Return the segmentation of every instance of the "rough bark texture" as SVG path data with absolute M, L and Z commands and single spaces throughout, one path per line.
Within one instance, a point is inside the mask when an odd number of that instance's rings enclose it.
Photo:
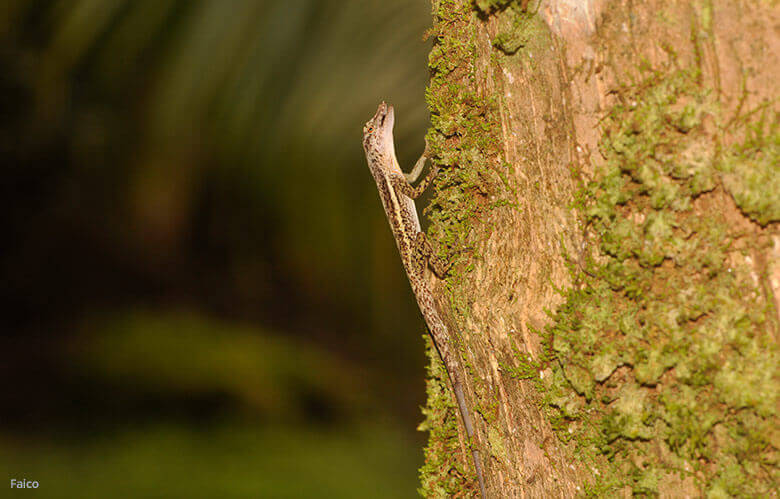
M 459 341 L 490 497 L 545 497 L 658 495 L 668 497 L 774 496 L 778 479 L 778 298 L 780 294 L 780 193 L 778 110 L 779 9 L 774 1 L 551 0 L 540 3 L 510 0 L 433 0 L 431 80 L 427 97 L 433 121 L 428 140 L 442 169 L 428 214 L 442 253 L 457 262 L 448 281 L 437 284 L 449 297 L 460 327 Z M 423 429 L 430 431 L 420 493 L 430 497 L 473 496 L 476 490 L 464 437 L 440 366 L 433 355 Z

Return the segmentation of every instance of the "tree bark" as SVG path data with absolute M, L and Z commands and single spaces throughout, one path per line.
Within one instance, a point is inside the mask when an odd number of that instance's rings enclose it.
M 780 190 L 778 114 L 779 12 L 776 2 L 703 0 L 688 2 L 612 0 L 475 0 L 433 0 L 431 82 L 426 95 L 433 122 L 427 138 L 441 171 L 428 211 L 431 236 L 455 266 L 446 282 L 430 281 L 448 297 L 459 326 L 458 338 L 469 400 L 472 409 L 490 497 L 544 497 L 660 495 L 666 497 L 777 496 L 778 314 L 780 291 Z M 430 497 L 474 496 L 477 490 L 468 445 L 438 360 L 432 356 L 423 430 L 430 431 L 420 493 Z

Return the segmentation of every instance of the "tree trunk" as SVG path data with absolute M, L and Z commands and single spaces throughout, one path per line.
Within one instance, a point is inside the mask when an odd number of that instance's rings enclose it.
M 512 0 L 434 0 L 433 48 L 429 60 L 432 76 L 427 96 L 433 123 L 427 138 L 441 170 L 428 211 L 431 237 L 455 264 L 446 282 L 431 282 L 448 297 L 460 328 L 457 340 L 466 370 L 464 376 L 490 497 L 543 497 L 659 495 L 665 497 L 776 496 L 778 431 L 778 299 L 780 295 L 780 187 L 778 115 L 779 11 L 775 1 L 551 0 L 540 3 Z M 474 496 L 477 490 L 468 446 L 439 362 L 432 356 L 423 429 L 430 431 L 421 478 L 423 496 Z

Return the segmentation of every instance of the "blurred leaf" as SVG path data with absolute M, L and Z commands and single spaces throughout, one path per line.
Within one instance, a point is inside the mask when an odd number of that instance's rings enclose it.
M 326 401 L 342 414 L 351 414 L 368 406 L 368 388 L 361 381 L 361 376 L 334 357 L 311 344 L 269 334 L 255 328 L 223 323 L 192 314 L 178 313 L 155 314 L 146 312 L 134 312 L 101 320 L 84 322 L 84 333 L 73 347 L 76 356 L 75 369 L 92 377 L 104 377 L 117 383 L 150 393 L 179 393 L 192 395 L 214 393 L 224 393 L 251 408 L 277 419 L 303 416 L 311 397 Z
M 423 327 L 394 248 L 360 145 L 360 129 L 382 99 L 395 104 L 398 116 L 396 135 L 400 160 L 405 166 L 422 151 L 426 116 L 427 45 L 420 40 L 430 21 L 429 2 L 418 0 L 9 0 L 0 7 L 0 83 L 5 112 L 0 122 L 0 144 L 10 167 L 2 193 L 9 242 L 0 263 L 11 336 L 25 342 L 39 334 L 44 342 L 58 339 L 86 316 L 79 368 L 97 384 L 106 375 L 120 387 L 173 397 L 217 392 L 229 394 L 242 407 L 278 417 L 299 417 L 314 397 L 350 412 L 368 407 L 416 418 L 423 358 L 417 334 L 397 334 Z M 222 317 L 276 325 L 274 334 L 181 315 L 130 314 L 96 321 L 99 311 L 137 304 L 160 310 L 172 301 Z M 339 352 L 340 358 L 281 336 L 309 336 Z M 361 365 L 361 371 L 340 365 L 346 357 Z M 385 393 L 376 405 L 369 389 Z
M 88 443 L 82 442 L 38 444 L 0 437 L 0 466 L 7 471 L 6 478 L 36 480 L 40 484 L 33 496 L 51 498 L 137 498 L 141 497 L 178 498 L 309 498 L 316 497 L 359 498 L 413 498 L 416 484 L 414 469 L 419 459 L 417 447 L 394 431 L 384 427 L 371 427 L 336 433 L 281 426 L 263 429 L 237 426 L 200 431 L 180 427 L 158 426 L 129 431 L 112 437 L 104 436 Z
M 289 144 L 302 142 L 342 158 L 359 147 L 359 130 L 382 98 L 393 102 L 404 114 L 403 130 L 421 130 L 427 115 L 422 98 L 427 77 L 426 48 L 420 39 L 430 21 L 425 0 L 235 0 L 228 2 L 220 0 L 66 0 L 51 4 L 49 18 L 53 29 L 43 71 L 60 81 L 76 69 L 86 69 L 110 86 L 149 85 L 150 93 L 145 100 L 148 138 L 154 146 L 184 141 L 213 143 L 246 159 L 285 155 Z M 352 136 L 354 145 L 344 141 Z

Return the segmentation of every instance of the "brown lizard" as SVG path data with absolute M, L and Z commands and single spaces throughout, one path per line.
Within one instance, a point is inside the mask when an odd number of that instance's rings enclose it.
M 435 299 L 425 279 L 425 271 L 429 265 L 436 275 L 442 279 L 448 269 L 440 260 L 433 258 L 432 247 L 421 228 L 414 200 L 426 189 L 438 172 L 438 167 L 433 167 L 427 176 L 415 188 L 410 185 L 418 179 L 427 158 L 427 147 L 410 174 L 403 174 L 396 157 L 393 136 L 394 108 L 382 102 L 373 118 L 366 123 L 363 130 L 363 144 L 369 168 L 376 182 L 380 197 L 400 254 L 403 265 L 422 314 L 428 326 L 434 344 L 447 370 L 467 434 L 471 442 L 472 453 L 482 498 L 486 497 L 483 475 L 478 451 L 475 446 L 473 424 L 466 404 L 460 377 L 462 371 L 458 355 L 451 348 L 450 334 L 439 305 Z

